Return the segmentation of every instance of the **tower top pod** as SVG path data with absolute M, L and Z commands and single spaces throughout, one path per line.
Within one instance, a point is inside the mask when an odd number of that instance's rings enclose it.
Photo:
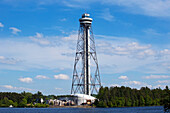
M 90 19 L 90 14 L 88 14 L 86 13 L 81 16 L 83 17 L 79 19 L 81 25 L 82 24 L 90 24 L 91 25 L 93 19 L 91 17 Z

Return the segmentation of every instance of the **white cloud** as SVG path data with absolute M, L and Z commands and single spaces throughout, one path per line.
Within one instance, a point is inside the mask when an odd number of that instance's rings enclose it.
M 133 43 L 128 44 L 128 48 L 131 50 L 142 50 L 147 49 L 151 47 L 151 45 L 142 46 L 140 45 L 136 42 L 131 42 Z
M 0 48 L 6 48 L 4 49 L 0 49 L 0 53 L 3 55 L 8 56 L 12 56 L 16 59 L 14 60 L 21 59 L 22 59 L 22 63 L 21 61 L 17 63 L 18 62 L 14 63 L 17 65 L 13 66 L 1 65 L 1 62 L 0 65 L 0 69 L 21 70 L 26 70 L 34 68 L 39 69 L 53 69 L 57 70 L 61 68 L 66 69 L 72 69 L 73 59 L 74 59 L 74 55 L 69 56 L 65 54 L 75 54 L 75 50 L 76 46 L 74 46 L 76 42 L 76 39 L 75 41 L 71 41 L 72 44 L 70 44 L 70 40 L 64 40 L 64 37 L 60 37 L 53 36 L 47 38 L 54 44 L 52 44 L 48 46 L 43 46 L 38 43 L 34 43 L 27 41 L 16 41 L 14 37 L 13 39 L 15 40 L 9 39 L 11 40 L 5 39 L 7 40 L 0 41 Z M 0 60 L 4 62 L 4 56 L 1 56 L 0 54 L 1 58 Z M 37 37 L 41 37 L 41 35 L 37 35 Z M 25 38 L 30 38 L 28 37 L 22 37 Z M 57 66 L 56 64 L 57 61 Z
M 112 84 L 108 86 L 113 87 L 117 87 L 115 86 L 119 87 L 123 86 L 128 87 L 140 89 L 142 87 L 146 87 L 153 88 L 153 86 L 148 84 L 144 82 L 138 81 L 125 81 L 127 82 L 122 82 L 119 84 Z
M 126 76 L 120 76 L 119 79 L 128 80 L 128 77 Z
M 170 17 L 170 1 L 168 0 L 157 0 L 155 3 L 155 0 L 128 0 L 129 1 L 125 0 L 106 0 L 101 3 L 103 3 L 111 5 L 123 6 L 122 9 L 123 9 L 127 12 L 138 14 L 149 15 L 147 16 L 162 17 Z
M 114 20 L 114 16 L 112 15 L 111 14 L 109 9 L 107 8 L 108 9 L 104 9 L 100 16 L 100 18 L 102 18 L 108 21 L 113 21 Z
M 146 76 L 143 78 L 148 79 L 165 79 L 170 78 L 170 76 L 168 75 L 149 75 L 151 76 Z
M 38 31 L 35 36 L 37 38 L 43 38 L 43 34 L 42 33 L 38 33 Z
M 54 75 L 55 80 L 56 79 L 60 79 L 67 80 L 69 79 L 69 76 L 64 74 L 60 74 L 58 75 Z
M 19 81 L 27 83 L 31 83 L 33 81 L 32 78 L 27 77 L 25 78 L 19 78 Z
M 97 46 L 96 45 L 98 59 L 100 63 L 99 64 L 102 74 L 109 73 L 120 73 L 135 70 L 148 73 L 157 73 L 155 74 L 164 73 L 168 73 L 170 65 L 161 65 L 160 63 L 166 62 L 167 63 L 169 62 L 169 58 L 164 59 L 160 55 L 160 59 L 156 59 L 160 50 L 156 50 L 152 49 L 158 47 L 153 47 L 149 44 L 144 44 L 140 43 L 136 40 L 130 38 L 124 37 L 104 36 L 98 35 L 95 37 Z M 50 36 L 44 36 L 40 33 L 35 35 L 36 39 L 45 39 L 51 43 L 47 46 L 43 46 L 42 44 L 29 42 L 17 41 L 13 38 L 15 40 L 11 40 L 5 39 L 7 40 L 0 41 L 0 48 L 6 48 L 4 49 L 0 49 L 0 53 L 5 56 L 9 55 L 14 57 L 16 61 L 16 59 L 22 59 L 22 62 L 16 62 L 14 66 L 9 66 L 0 64 L 0 69 L 20 70 L 37 69 L 53 69 L 57 70 L 61 68 L 68 69 L 72 70 L 75 54 L 77 38 L 78 37 L 77 32 L 64 37 Z M 22 38 L 28 38 L 27 36 Z M 2 62 L 2 57 L 1 60 Z M 57 61 L 57 66 L 56 64 Z
M 78 0 L 71 0 L 63 3 L 68 7 L 79 8 L 83 8 L 80 6 L 85 5 L 86 7 L 86 8 L 93 4 L 97 3 L 101 3 L 101 5 L 120 6 L 122 12 L 123 11 L 129 13 L 136 14 L 140 14 L 149 16 L 158 17 L 170 17 L 170 1 L 168 0 L 157 0 L 155 3 L 155 0 L 103 0 L 84 0 L 86 1 Z
M 77 0 L 77 2 L 72 1 L 70 2 L 70 1 L 63 1 L 63 3 L 65 6 L 67 6 L 67 7 L 71 7 L 71 8 L 84 8 L 80 5 L 79 1 Z M 87 4 L 84 4 L 85 7 L 87 8 Z M 84 3 L 86 3 L 85 1 Z M 77 3 L 78 2 L 78 3 Z
M 34 78 L 39 79 L 49 79 L 49 77 L 42 75 L 38 75 Z
M 163 83 L 170 84 L 170 80 L 161 80 L 157 81 L 157 83 Z M 169 76 L 169 78 L 170 78 L 170 77 Z
M 99 58 L 100 64 L 103 68 L 101 68 L 102 72 L 106 73 L 121 72 L 125 72 L 131 70 L 136 70 L 141 72 L 152 73 L 157 73 L 155 74 L 163 73 L 167 73 L 169 70 L 168 66 L 160 66 L 162 62 L 169 62 L 170 57 L 168 56 L 167 55 L 166 59 L 159 55 L 160 48 L 152 45 L 150 44 L 145 44 L 139 43 L 136 39 L 136 41 L 132 39 L 133 40 L 127 38 L 121 37 L 120 36 L 118 40 L 116 37 L 101 36 L 97 37 L 96 43 L 97 45 L 97 54 Z M 100 37 L 104 38 L 99 40 Z M 108 65 L 110 66 L 112 67 L 108 67 Z M 114 61 L 112 62 L 109 61 Z M 159 60 L 158 58 L 159 56 Z
M 0 63 L 5 64 L 10 64 L 8 65 L 12 64 L 16 64 L 23 61 L 21 61 L 21 60 L 13 58 L 9 58 L 2 56 L 0 56 Z
M 62 88 L 54 88 L 57 90 L 62 90 Z
M 12 34 L 18 34 L 16 33 L 21 32 L 21 30 L 17 28 L 13 27 L 8 28 L 11 30 L 12 30 Z
M 33 89 L 21 87 L 15 87 L 11 85 L 1 85 L 0 87 L 11 90 L 15 90 L 19 91 L 17 90 L 22 91 L 33 91 Z
M 35 34 L 37 35 L 28 37 L 33 41 L 39 44 L 44 45 L 49 45 L 51 43 L 46 39 L 45 39 L 42 33 L 37 33 Z
M 66 18 L 62 18 L 62 19 L 59 20 L 63 22 L 67 20 Z
M 152 85 L 150 85 L 146 83 L 138 81 L 129 81 L 125 82 L 122 82 L 122 85 L 128 86 L 133 88 L 137 88 L 146 87 L 146 86 L 150 88 L 152 88 Z
M 137 57 L 143 59 L 141 58 L 145 58 L 149 56 L 154 56 L 155 55 L 155 51 L 151 49 L 147 49 L 145 50 L 144 50 L 140 52 L 137 53 Z
M 112 87 L 120 87 L 120 85 L 118 84 L 112 84 L 108 86 Z
M 128 82 L 124 82 L 124 84 L 131 85 L 142 85 L 142 82 L 138 81 L 130 81 Z
M 162 35 L 155 30 L 151 28 L 148 29 L 145 29 L 144 32 L 149 35 L 155 35 L 157 36 Z
M 153 86 L 153 88 L 158 88 L 165 89 L 165 88 L 167 85 L 162 85 L 158 84 L 158 85 Z M 168 86 L 169 86 L 170 85 L 168 85 Z
M 62 40 L 67 41 L 75 41 L 76 42 L 78 38 L 78 32 L 74 31 L 73 31 L 70 35 L 62 38 Z
M 156 3 L 155 0 L 70 0 L 59 2 L 56 0 L 38 0 L 36 1 L 30 0 L 26 2 L 23 2 L 23 0 L 4 0 L 6 1 L 2 1 L 11 5 L 17 4 L 18 7 L 20 4 L 24 4 L 25 5 L 29 3 L 34 3 L 40 5 L 49 5 L 58 3 L 63 4 L 68 7 L 75 8 L 84 8 L 86 9 L 94 6 L 92 5 L 98 3 L 97 5 L 102 8 L 103 5 L 109 7 L 107 5 L 115 7 L 116 6 L 120 6 L 120 10 L 128 13 L 139 14 L 150 16 L 159 17 L 170 17 L 170 1 L 168 0 L 156 0 Z M 99 4 L 101 4 L 102 5 L 101 7 Z
M 0 22 L 0 26 L 1 28 L 5 26 Z
M 0 60 L 4 60 L 6 58 L 4 56 L 0 56 Z
M 10 85 L 3 85 L 3 87 L 9 89 L 13 89 L 14 87 Z
M 165 50 L 161 50 L 160 53 L 162 55 L 170 55 L 170 50 L 168 49 L 163 49 Z
M 122 44 L 121 46 L 120 45 L 116 45 L 113 42 L 110 41 L 110 42 L 108 42 L 106 41 L 106 42 L 101 42 L 101 43 L 103 43 L 103 44 L 100 44 L 100 41 L 99 44 L 97 45 L 99 49 L 99 52 L 105 53 L 105 54 L 111 54 L 111 55 L 124 55 L 124 56 L 133 57 L 133 58 L 137 58 L 137 59 L 143 59 L 143 58 L 146 58 L 150 56 L 154 56 L 155 55 L 155 51 L 151 49 L 151 45 L 149 44 L 148 45 L 141 45 L 137 42 L 124 43 L 124 42 L 121 42 Z M 104 44 L 105 43 L 107 42 L 107 44 Z M 114 45 L 114 46 L 113 46 Z

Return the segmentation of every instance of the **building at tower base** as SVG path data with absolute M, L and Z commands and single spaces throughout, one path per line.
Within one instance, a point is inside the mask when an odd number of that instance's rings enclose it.
M 67 104 L 70 105 L 79 105 L 77 106 L 82 105 L 91 105 L 95 102 L 96 98 L 95 97 L 83 94 L 73 94 L 75 95 L 70 95 L 62 97 L 59 97 L 58 99 L 63 102 L 71 102 L 75 104 Z

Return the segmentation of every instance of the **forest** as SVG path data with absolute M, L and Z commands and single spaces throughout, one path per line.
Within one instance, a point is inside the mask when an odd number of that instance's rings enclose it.
M 0 107 L 9 107 L 11 105 L 14 107 L 49 107 L 48 103 L 47 105 L 45 101 L 42 104 L 40 101 L 41 97 L 43 100 L 47 100 L 57 98 L 55 95 L 51 95 L 47 96 L 43 95 L 42 93 L 38 91 L 37 93 L 33 94 L 29 92 L 25 92 L 25 91 L 21 93 L 9 92 L 0 92 Z
M 131 89 L 130 87 L 126 87 L 122 86 L 120 87 L 109 87 L 111 88 L 105 87 L 101 87 L 97 96 L 95 96 L 99 99 L 95 101 L 94 105 L 97 107 L 126 107 L 143 106 L 157 106 L 164 105 L 168 103 L 170 103 L 170 91 L 167 85 L 165 89 L 158 88 L 154 89 L 151 89 L 147 87 L 141 87 L 139 90 L 135 89 Z

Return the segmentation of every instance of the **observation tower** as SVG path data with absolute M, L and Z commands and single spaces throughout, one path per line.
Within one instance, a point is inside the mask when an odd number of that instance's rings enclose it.
M 91 15 L 86 13 L 81 16 L 83 17 L 79 19 L 80 25 L 79 31 L 78 34 L 77 47 L 76 51 L 74 67 L 73 74 L 71 92 L 71 94 L 83 94 L 90 95 L 96 93 L 98 93 L 99 88 L 101 87 L 101 83 L 100 79 L 98 62 L 96 53 L 95 42 L 92 29 L 92 23 L 93 19 L 89 17 Z

